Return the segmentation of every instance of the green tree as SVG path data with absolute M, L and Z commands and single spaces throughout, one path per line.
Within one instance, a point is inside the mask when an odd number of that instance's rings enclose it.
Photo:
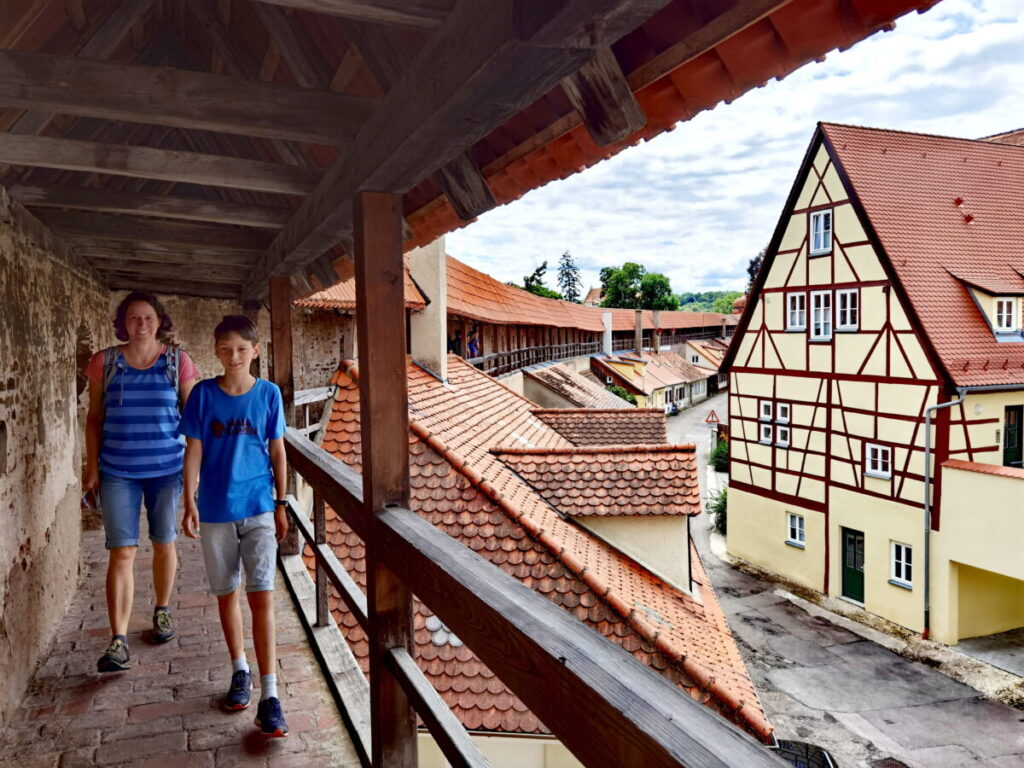
M 524 276 L 524 282 L 522 287 L 529 292 L 539 296 L 558 299 L 562 298 L 561 294 L 548 288 L 544 284 L 544 278 L 547 268 L 547 261 L 545 260 L 529 275 Z
M 640 282 L 640 307 L 644 309 L 659 310 L 677 310 L 679 306 L 678 300 L 672 292 L 669 279 L 665 275 L 658 273 L 648 273 L 643 275 Z
M 732 306 L 736 299 L 743 295 L 743 292 L 734 291 L 727 292 L 713 301 L 710 311 L 723 314 L 732 314 Z
M 762 266 L 767 249 L 767 245 L 755 256 L 750 259 L 747 269 L 748 275 L 748 283 L 746 289 L 746 293 L 750 293 Z
M 627 262 L 620 268 L 605 268 L 602 272 L 602 277 L 604 290 L 602 303 L 602 307 L 634 309 L 641 308 L 641 281 L 646 273 L 646 269 L 641 265 L 631 262 Z
M 580 275 L 580 271 L 568 249 L 560 257 L 557 280 L 557 284 L 565 301 L 580 303 L 581 297 L 582 281 Z

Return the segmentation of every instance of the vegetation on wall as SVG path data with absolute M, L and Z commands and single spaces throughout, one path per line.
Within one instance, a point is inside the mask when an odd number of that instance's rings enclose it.
M 712 451 L 709 457 L 709 464 L 718 472 L 724 472 L 728 471 L 729 455 L 728 443 L 724 441 L 720 440 Z
M 714 530 L 723 535 L 727 535 L 727 494 L 728 488 L 726 487 L 720 490 L 711 500 L 708 505 L 708 512 L 711 517 L 712 527 Z
M 607 385 L 606 390 L 625 400 L 635 406 L 637 403 L 636 396 L 629 392 L 622 387 L 617 385 Z

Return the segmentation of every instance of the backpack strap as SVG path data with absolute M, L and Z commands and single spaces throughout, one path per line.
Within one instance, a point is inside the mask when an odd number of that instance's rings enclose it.
M 166 375 L 175 392 L 176 400 L 180 400 L 180 385 L 179 376 L 181 356 L 181 348 L 175 345 L 168 345 L 166 353 Z
M 119 352 L 119 348 L 115 346 L 104 349 L 104 356 L 103 369 L 104 373 L 103 382 L 103 391 L 106 392 L 107 388 L 117 372 L 117 360 Z

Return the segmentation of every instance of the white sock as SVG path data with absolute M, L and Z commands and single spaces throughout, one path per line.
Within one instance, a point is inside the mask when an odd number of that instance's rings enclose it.
M 244 671 L 249 673 L 250 669 L 246 657 L 244 654 L 240 657 L 232 660 L 233 672 Z
M 261 675 L 261 695 L 260 700 L 262 701 L 271 698 L 275 698 L 278 696 L 277 691 L 277 679 L 276 674 Z

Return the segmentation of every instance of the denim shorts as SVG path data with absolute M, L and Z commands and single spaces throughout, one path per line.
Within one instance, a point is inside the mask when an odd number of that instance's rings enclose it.
M 136 479 L 101 473 L 100 498 L 107 549 L 138 546 L 140 534 L 141 503 L 145 502 L 150 540 L 155 543 L 170 543 L 176 539 L 176 517 L 178 504 L 182 489 L 182 476 L 180 472 L 159 477 Z
M 274 589 L 275 567 L 277 544 L 274 512 L 267 512 L 234 521 L 221 523 L 200 522 L 201 542 L 211 593 L 216 596 L 224 596 L 237 590 L 240 584 L 241 568 L 245 570 L 247 592 L 270 591 Z

